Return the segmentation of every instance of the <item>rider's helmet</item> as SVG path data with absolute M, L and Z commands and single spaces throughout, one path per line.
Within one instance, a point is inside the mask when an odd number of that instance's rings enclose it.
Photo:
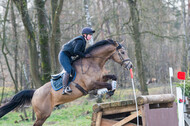
M 92 30 L 90 27 L 86 27 L 82 29 L 82 34 L 91 34 L 95 33 L 95 30 Z

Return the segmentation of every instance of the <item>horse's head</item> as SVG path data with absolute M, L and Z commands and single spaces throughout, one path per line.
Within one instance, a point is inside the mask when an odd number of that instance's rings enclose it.
M 98 61 L 104 65 L 104 64 L 107 60 L 108 59 L 112 59 L 116 62 L 120 64 L 125 67 L 125 68 L 129 70 L 131 67 L 132 69 L 132 62 L 130 60 L 124 47 L 119 43 L 110 39 L 106 40 L 103 40 L 99 42 L 98 42 L 91 46 L 87 48 L 85 54 L 90 54 L 93 59 L 92 60 L 96 59 L 100 59 L 95 61 Z M 105 61 L 105 62 L 103 61 L 104 59 Z
M 120 66 L 124 66 L 124 69 L 125 67 L 128 71 L 131 67 L 132 68 L 133 65 L 129 57 L 128 57 L 126 49 L 118 42 L 114 41 L 115 44 L 114 44 L 116 48 L 115 49 L 114 53 L 112 54 L 110 58 L 114 60 L 116 62 L 120 64 L 122 65 Z

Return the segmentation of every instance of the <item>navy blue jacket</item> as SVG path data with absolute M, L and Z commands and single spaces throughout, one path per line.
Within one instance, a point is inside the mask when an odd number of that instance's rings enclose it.
M 85 53 L 84 55 L 86 45 L 86 41 L 83 36 L 79 36 L 77 37 L 76 37 L 68 42 L 62 46 L 62 50 L 61 51 L 65 52 L 67 56 L 72 57 L 70 56 L 75 56 L 79 55 L 81 57 L 85 57 Z

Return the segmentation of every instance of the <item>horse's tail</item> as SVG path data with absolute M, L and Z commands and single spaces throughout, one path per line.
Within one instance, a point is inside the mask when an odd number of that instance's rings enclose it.
M 2 117 L 9 112 L 17 107 L 24 106 L 22 105 L 31 103 L 31 100 L 35 91 L 36 90 L 24 90 L 20 92 L 15 95 L 10 102 L 9 102 L 3 106 L 0 107 L 0 118 Z

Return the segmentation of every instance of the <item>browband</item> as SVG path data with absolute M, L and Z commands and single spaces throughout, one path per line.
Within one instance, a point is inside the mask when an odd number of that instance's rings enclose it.
M 117 42 L 118 43 L 118 47 L 116 48 L 117 50 L 122 48 L 121 44 Z

